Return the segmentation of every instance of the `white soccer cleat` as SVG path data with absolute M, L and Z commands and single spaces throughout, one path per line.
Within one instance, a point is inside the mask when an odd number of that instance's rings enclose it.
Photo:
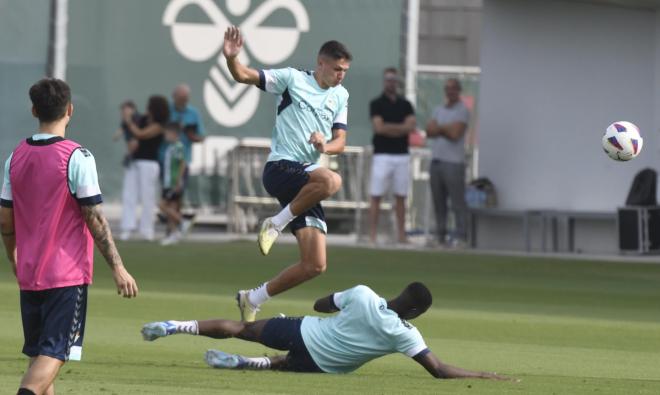
M 141 331 L 144 341 L 153 341 L 161 337 L 164 337 L 176 333 L 176 326 L 170 321 L 163 321 L 161 322 L 156 322 L 148 323 L 144 325 Z
M 205 360 L 208 365 L 214 368 L 227 369 L 241 369 L 248 365 L 243 357 L 239 355 L 234 354 L 230 354 L 217 350 L 209 349 L 205 354 Z
M 280 234 L 280 232 L 275 226 L 272 222 L 271 218 L 267 218 L 263 221 L 258 237 L 258 242 L 261 252 L 264 256 L 268 254 L 272 246 Z
M 258 306 L 254 306 L 249 302 L 248 295 L 249 291 L 241 290 L 237 293 L 236 298 L 241 317 L 241 321 L 246 322 L 254 322 L 256 318 L 256 314 L 259 310 Z

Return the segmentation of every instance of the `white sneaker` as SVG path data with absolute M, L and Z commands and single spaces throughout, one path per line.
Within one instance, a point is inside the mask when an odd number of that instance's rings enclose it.
M 263 221 L 258 237 L 258 244 L 263 255 L 267 255 L 269 252 L 272 246 L 278 237 L 280 232 L 275 226 L 272 222 L 271 218 L 267 218 Z
M 176 244 L 180 241 L 182 235 L 178 232 L 172 232 L 170 235 L 162 239 L 160 243 L 163 246 L 167 246 L 171 245 Z
M 180 231 L 183 235 L 187 235 L 193 225 L 193 220 L 191 219 L 183 219 L 181 222 L 180 227 Z

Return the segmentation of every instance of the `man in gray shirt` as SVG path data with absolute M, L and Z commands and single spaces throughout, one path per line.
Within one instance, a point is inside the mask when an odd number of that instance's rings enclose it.
M 460 247 L 465 245 L 467 233 L 467 206 L 465 200 L 465 135 L 469 118 L 469 111 L 460 99 L 461 85 L 457 79 L 449 78 L 445 84 L 446 103 L 436 108 L 426 127 L 426 131 L 432 151 L 432 161 L 430 169 L 430 182 L 436 216 L 438 241 L 442 244 L 446 242 L 453 247 Z M 456 228 L 452 237 L 447 238 L 447 202 L 450 198 L 455 217 Z

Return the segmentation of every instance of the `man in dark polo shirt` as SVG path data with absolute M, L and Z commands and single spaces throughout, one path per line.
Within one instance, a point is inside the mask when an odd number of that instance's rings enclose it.
M 370 241 L 376 244 L 379 213 L 381 199 L 391 186 L 395 201 L 395 208 L 399 243 L 408 243 L 405 231 L 405 200 L 408 192 L 410 171 L 408 135 L 415 130 L 416 122 L 414 111 L 411 103 L 402 96 L 398 95 L 399 77 L 395 68 L 391 67 L 384 70 L 383 93 L 370 102 L 370 116 L 374 132 L 373 141 L 373 158 L 371 172 L 370 193 L 371 197 L 370 214 Z

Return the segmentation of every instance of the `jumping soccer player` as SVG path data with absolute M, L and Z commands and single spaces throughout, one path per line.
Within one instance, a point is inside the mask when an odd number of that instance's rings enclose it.
M 66 360 L 81 360 L 87 301 L 87 286 L 92 282 L 94 242 L 109 265 L 119 294 L 128 298 L 137 296 L 138 288 L 134 278 L 126 271 L 114 243 L 108 223 L 101 210 L 102 199 L 94 158 L 91 153 L 73 141 L 64 138 L 67 125 L 73 113 L 70 88 L 64 81 L 56 79 L 41 79 L 30 88 L 29 93 L 33 105 L 32 114 L 39 119 L 39 131 L 19 144 L 6 162 L 0 202 L 0 228 L 7 255 L 18 281 L 24 338 L 23 352 L 31 359 L 20 385 L 19 395 L 55 395 L 54 380 Z
M 212 367 L 230 369 L 266 369 L 299 372 L 347 373 L 357 369 L 369 361 L 388 354 L 399 352 L 411 357 L 436 378 L 482 378 L 501 379 L 505 378 L 492 373 L 475 372 L 451 366 L 440 361 L 427 347 L 419 331 L 406 320 L 414 319 L 426 311 L 432 303 L 432 297 L 428 289 L 422 283 L 416 282 L 408 285 L 399 296 L 389 301 L 380 297 L 367 286 L 362 285 L 318 299 L 313 307 L 317 312 L 330 313 L 340 311 L 337 315 L 325 318 L 310 316 L 299 318 L 273 318 L 249 323 L 227 320 L 187 321 L 165 321 L 145 324 L 142 330 L 143 338 L 148 341 L 174 334 L 200 335 L 218 339 L 235 337 L 243 340 L 260 343 L 268 347 L 288 351 L 287 355 L 254 358 L 231 354 L 216 350 L 208 350 L 205 356 L 207 363 Z
M 230 72 L 237 82 L 255 85 L 261 89 L 279 96 L 279 100 L 270 153 L 263 174 L 263 183 L 268 193 L 277 198 L 283 208 L 278 214 L 263 221 L 258 239 L 261 252 L 266 256 L 277 238 L 288 223 L 298 242 L 300 253 L 300 261 L 284 270 L 273 279 L 249 291 L 241 290 L 236 294 L 242 321 L 253 322 L 260 305 L 271 297 L 298 285 L 324 272 L 326 268 L 326 226 L 324 213 L 320 202 L 336 193 L 341 186 L 341 179 L 338 174 L 317 164 L 320 154 L 338 154 L 344 151 L 346 140 L 348 91 L 341 85 L 353 57 L 342 43 L 329 41 L 322 45 L 318 54 L 316 69 L 312 71 L 302 71 L 291 68 L 268 70 L 256 70 L 243 65 L 238 59 L 244 41 L 237 27 L 229 27 L 225 33 L 223 51 Z

